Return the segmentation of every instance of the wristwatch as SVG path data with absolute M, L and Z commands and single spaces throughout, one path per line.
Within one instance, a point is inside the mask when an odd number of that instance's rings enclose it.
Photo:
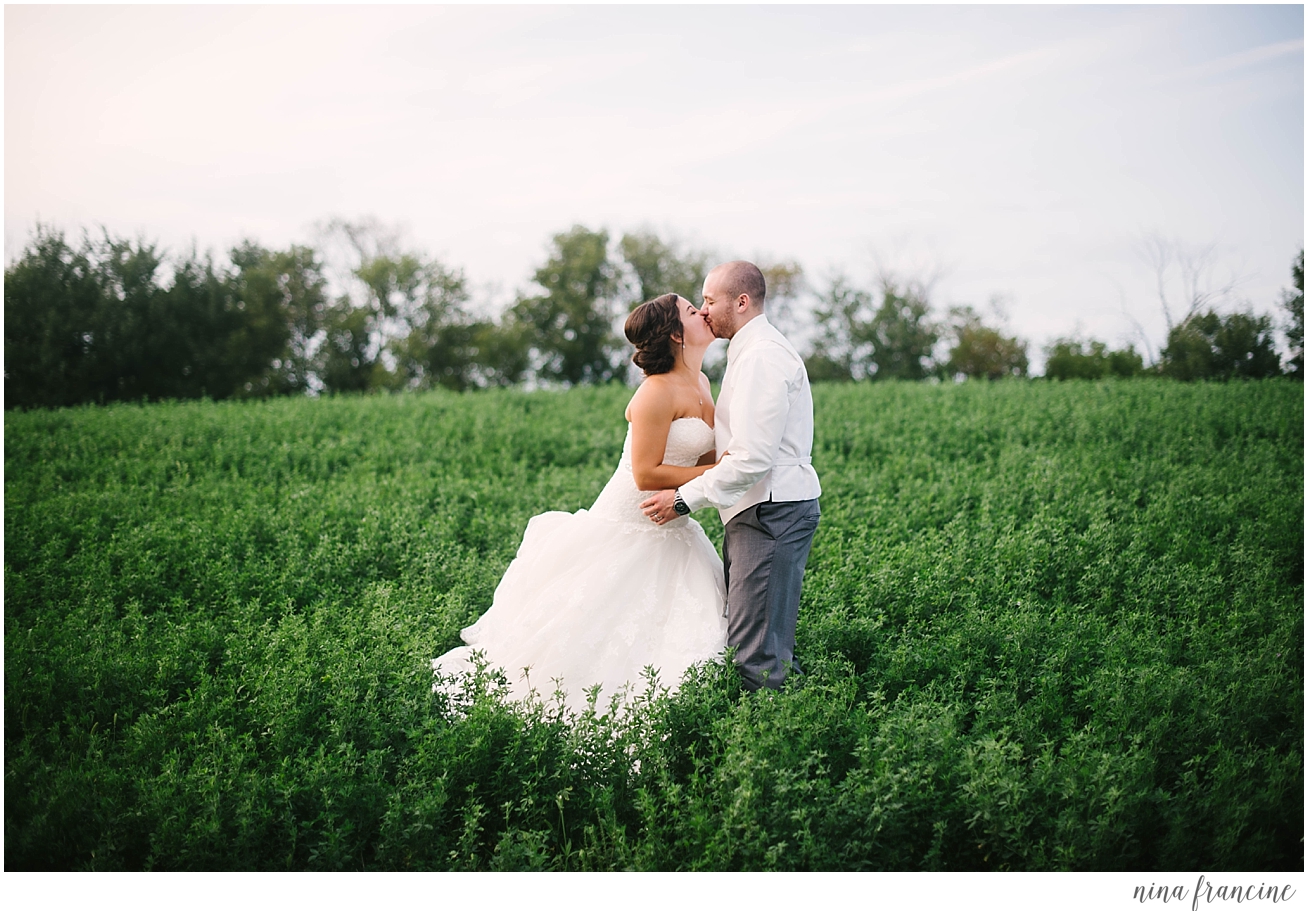
M 674 499 L 674 511 L 680 516 L 688 515 L 691 511 L 689 507 L 682 498 L 679 489 L 675 492 Z

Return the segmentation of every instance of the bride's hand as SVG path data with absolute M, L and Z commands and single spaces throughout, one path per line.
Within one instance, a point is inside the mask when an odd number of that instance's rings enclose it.
M 674 507 L 674 503 L 676 492 L 675 488 L 657 492 L 641 503 L 642 512 L 656 524 L 661 525 L 678 517 Z

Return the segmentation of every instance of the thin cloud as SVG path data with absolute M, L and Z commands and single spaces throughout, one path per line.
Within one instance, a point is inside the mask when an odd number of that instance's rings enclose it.
M 714 109 L 689 113 L 678 120 L 677 131 L 681 136 L 694 137 L 706 135 L 747 135 L 756 146 L 814 125 L 842 112 L 911 100 L 1037 66 L 1047 62 L 1068 60 L 1069 51 L 1084 42 L 1068 41 L 1001 57 L 953 73 L 895 84 L 869 92 L 845 93 L 817 101 L 811 97 L 786 101 L 775 97 L 749 103 L 737 103 L 727 110 Z M 664 167 L 674 164 L 684 166 L 733 159 L 740 151 L 730 145 L 707 145 L 694 142 L 682 144 L 674 150 L 659 150 Z M 879 129 L 882 138 L 896 131 L 883 123 Z
M 897 85 L 862 96 L 860 100 L 867 103 L 905 100 L 987 79 L 997 75 L 1052 60 L 1057 59 L 1064 44 L 1060 43 L 1045 47 L 1006 56 L 958 72 Z
M 1177 81 L 1196 80 L 1232 72 L 1292 54 L 1302 54 L 1304 47 L 1303 38 L 1268 44 L 1222 57 L 1212 61 L 1183 69 L 1174 73 L 1163 75 L 1151 81 L 1155 84 L 1163 84 Z
M 1054 62 L 1064 63 L 1086 49 L 1086 41 L 1078 40 L 1057 42 L 1043 47 L 1004 56 L 951 73 L 889 85 L 869 92 L 850 93 L 833 97 L 816 104 L 808 100 L 783 108 L 773 107 L 770 117 L 783 121 L 787 130 L 823 119 L 835 113 L 853 108 L 875 107 L 911 100 L 978 83 L 1004 75 L 1035 69 Z

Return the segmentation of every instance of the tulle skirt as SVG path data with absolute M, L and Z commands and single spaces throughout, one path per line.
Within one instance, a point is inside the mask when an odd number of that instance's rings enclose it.
M 461 631 L 465 644 L 432 661 L 433 669 L 447 679 L 436 684 L 457 690 L 459 674 L 473 669 L 473 651 L 483 652 L 487 665 L 503 669 L 513 698 L 524 698 L 532 688 L 546 702 L 561 688 L 568 708 L 578 713 L 586 707 L 588 689 L 599 683 L 598 710 L 605 711 L 612 696 L 625 690 L 630 696 L 643 691 L 645 667 L 655 667 L 660 685 L 674 690 L 691 664 L 722 658 L 726 642 L 725 596 L 722 561 L 701 527 L 687 516 L 660 527 L 616 520 L 582 509 L 576 513 L 548 512 L 531 518 L 517 554 L 497 587 L 491 608 L 474 624 Z

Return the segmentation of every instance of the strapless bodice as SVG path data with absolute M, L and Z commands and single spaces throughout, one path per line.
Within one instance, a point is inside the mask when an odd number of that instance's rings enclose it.
M 673 420 L 669 428 L 663 464 L 687 467 L 695 465 L 704 453 L 715 450 L 716 441 L 714 429 L 699 417 L 684 417 Z M 631 464 L 632 429 L 629 422 L 621 459 L 621 465 L 629 469 Z
M 619 466 L 591 508 L 591 512 L 614 521 L 625 531 L 637 531 L 662 535 L 684 533 L 690 533 L 691 520 L 687 517 L 680 517 L 660 526 L 653 523 L 641 512 L 640 505 L 651 493 L 637 489 L 632 473 L 631 458 L 632 433 L 629 425 Z M 697 416 L 674 419 L 669 428 L 663 463 L 683 467 L 694 466 L 705 453 L 715 451 L 716 442 L 714 429 Z

